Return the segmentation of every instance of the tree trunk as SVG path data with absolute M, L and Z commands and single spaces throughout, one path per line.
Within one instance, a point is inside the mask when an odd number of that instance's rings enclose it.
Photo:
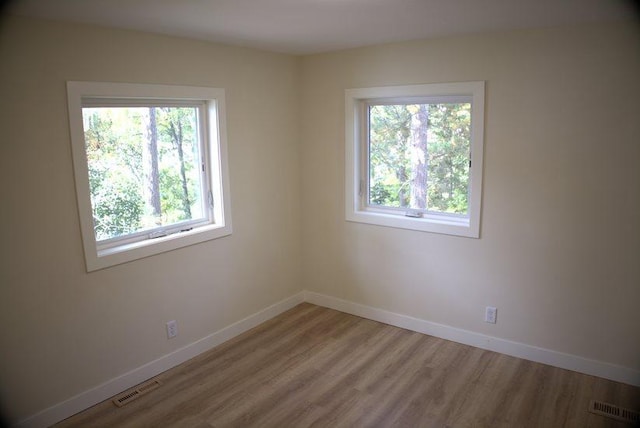
M 146 140 L 143 146 L 143 164 L 144 180 L 143 193 L 146 206 L 149 213 L 153 218 L 154 225 L 161 225 L 161 212 L 160 189 L 158 159 L 158 136 L 156 120 L 156 108 L 150 107 L 146 118 L 145 128 Z
M 170 124 L 170 129 L 174 143 L 177 149 L 180 163 L 180 172 L 182 184 L 182 200 L 183 210 L 187 219 L 191 219 L 192 216 L 190 207 L 191 203 L 188 192 L 188 184 L 184 159 L 183 142 L 183 134 L 181 121 L 177 120 L 177 130 L 175 124 L 172 120 Z
M 427 203 L 427 134 L 428 114 L 427 105 L 421 104 L 411 120 L 411 134 L 410 138 L 411 148 L 411 156 L 412 170 L 414 175 L 411 181 L 410 194 L 410 207 L 416 209 L 426 209 Z
M 406 188 L 401 187 L 399 191 L 399 199 L 400 207 L 409 207 L 410 201 L 410 196 L 407 192 Z M 406 167 L 402 166 L 396 173 L 396 175 L 400 183 L 406 183 L 408 180 L 408 173 Z

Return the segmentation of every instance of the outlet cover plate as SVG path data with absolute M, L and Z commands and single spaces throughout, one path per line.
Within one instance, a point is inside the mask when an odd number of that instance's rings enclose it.
M 497 308 L 488 306 L 487 308 L 486 306 L 485 317 L 485 322 L 489 323 L 496 324 L 497 320 Z
M 169 339 L 177 336 L 178 332 L 177 327 L 177 321 L 173 320 L 166 323 L 167 337 Z

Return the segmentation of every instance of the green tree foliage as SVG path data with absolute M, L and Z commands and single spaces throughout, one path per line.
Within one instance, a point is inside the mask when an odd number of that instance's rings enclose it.
M 422 209 L 439 212 L 466 214 L 468 207 L 469 164 L 470 154 L 470 103 L 439 103 L 435 104 L 419 104 L 373 105 L 369 111 L 369 161 L 370 203 L 381 206 Z
M 193 166 L 197 163 L 197 158 L 194 160 L 194 145 L 198 143 L 194 139 L 194 135 L 198 135 L 194 132 L 195 118 L 192 111 L 186 109 L 162 108 L 163 118 L 160 126 L 164 134 L 168 136 L 178 156 L 179 168 L 179 186 L 181 191 L 179 198 L 182 204 L 182 219 L 189 219 L 192 217 L 191 210 L 191 205 L 196 201 L 196 191 L 193 184 L 198 178 L 193 176 L 194 170 Z M 168 176 L 173 172 L 170 168 L 166 168 L 165 172 Z M 175 185 L 169 185 L 168 182 L 166 188 L 175 189 Z
M 126 126 L 115 126 L 121 119 L 113 112 L 108 112 L 103 109 L 91 108 L 84 111 L 86 149 L 89 171 L 89 180 L 96 238 L 100 240 L 135 232 L 139 227 L 141 216 L 144 210 L 144 204 L 141 194 L 136 188 L 141 180 L 141 161 L 142 157 L 141 146 L 134 143 L 135 136 L 141 132 Z
M 410 190 L 409 186 L 410 174 L 410 163 L 408 154 L 410 133 L 411 114 L 405 105 L 378 105 L 370 107 L 370 180 L 371 188 L 370 201 L 374 204 L 395 207 L 408 207 Z
M 204 216 L 200 194 L 200 161 L 197 132 L 197 109 L 190 107 L 101 107 L 97 108 L 83 108 L 86 150 L 89 172 L 89 181 L 96 239 L 103 240 L 132 233 L 156 226 L 164 226 Z
M 467 213 L 468 205 L 468 198 L 470 147 L 471 138 L 470 127 L 471 112 L 469 104 L 436 104 L 430 106 L 429 126 L 431 138 L 428 147 L 429 169 L 428 190 L 429 208 L 439 212 Z

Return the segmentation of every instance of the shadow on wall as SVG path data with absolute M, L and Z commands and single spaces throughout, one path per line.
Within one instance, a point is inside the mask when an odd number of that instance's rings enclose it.
M 5 414 L 1 409 L 0 411 L 0 428 L 8 428 L 9 426 L 8 420 L 5 416 Z

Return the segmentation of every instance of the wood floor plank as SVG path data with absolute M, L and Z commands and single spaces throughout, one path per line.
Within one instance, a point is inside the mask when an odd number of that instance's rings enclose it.
M 640 408 L 640 388 L 544 365 L 416 333 L 305 303 L 155 378 L 163 382 L 161 387 L 120 408 L 107 400 L 60 423 L 57 427 L 191 427 L 195 428 L 248 427 L 423 427 L 427 428 L 504 427 L 601 427 L 629 428 L 630 425 L 587 412 L 589 401 L 595 399 L 634 409 Z

